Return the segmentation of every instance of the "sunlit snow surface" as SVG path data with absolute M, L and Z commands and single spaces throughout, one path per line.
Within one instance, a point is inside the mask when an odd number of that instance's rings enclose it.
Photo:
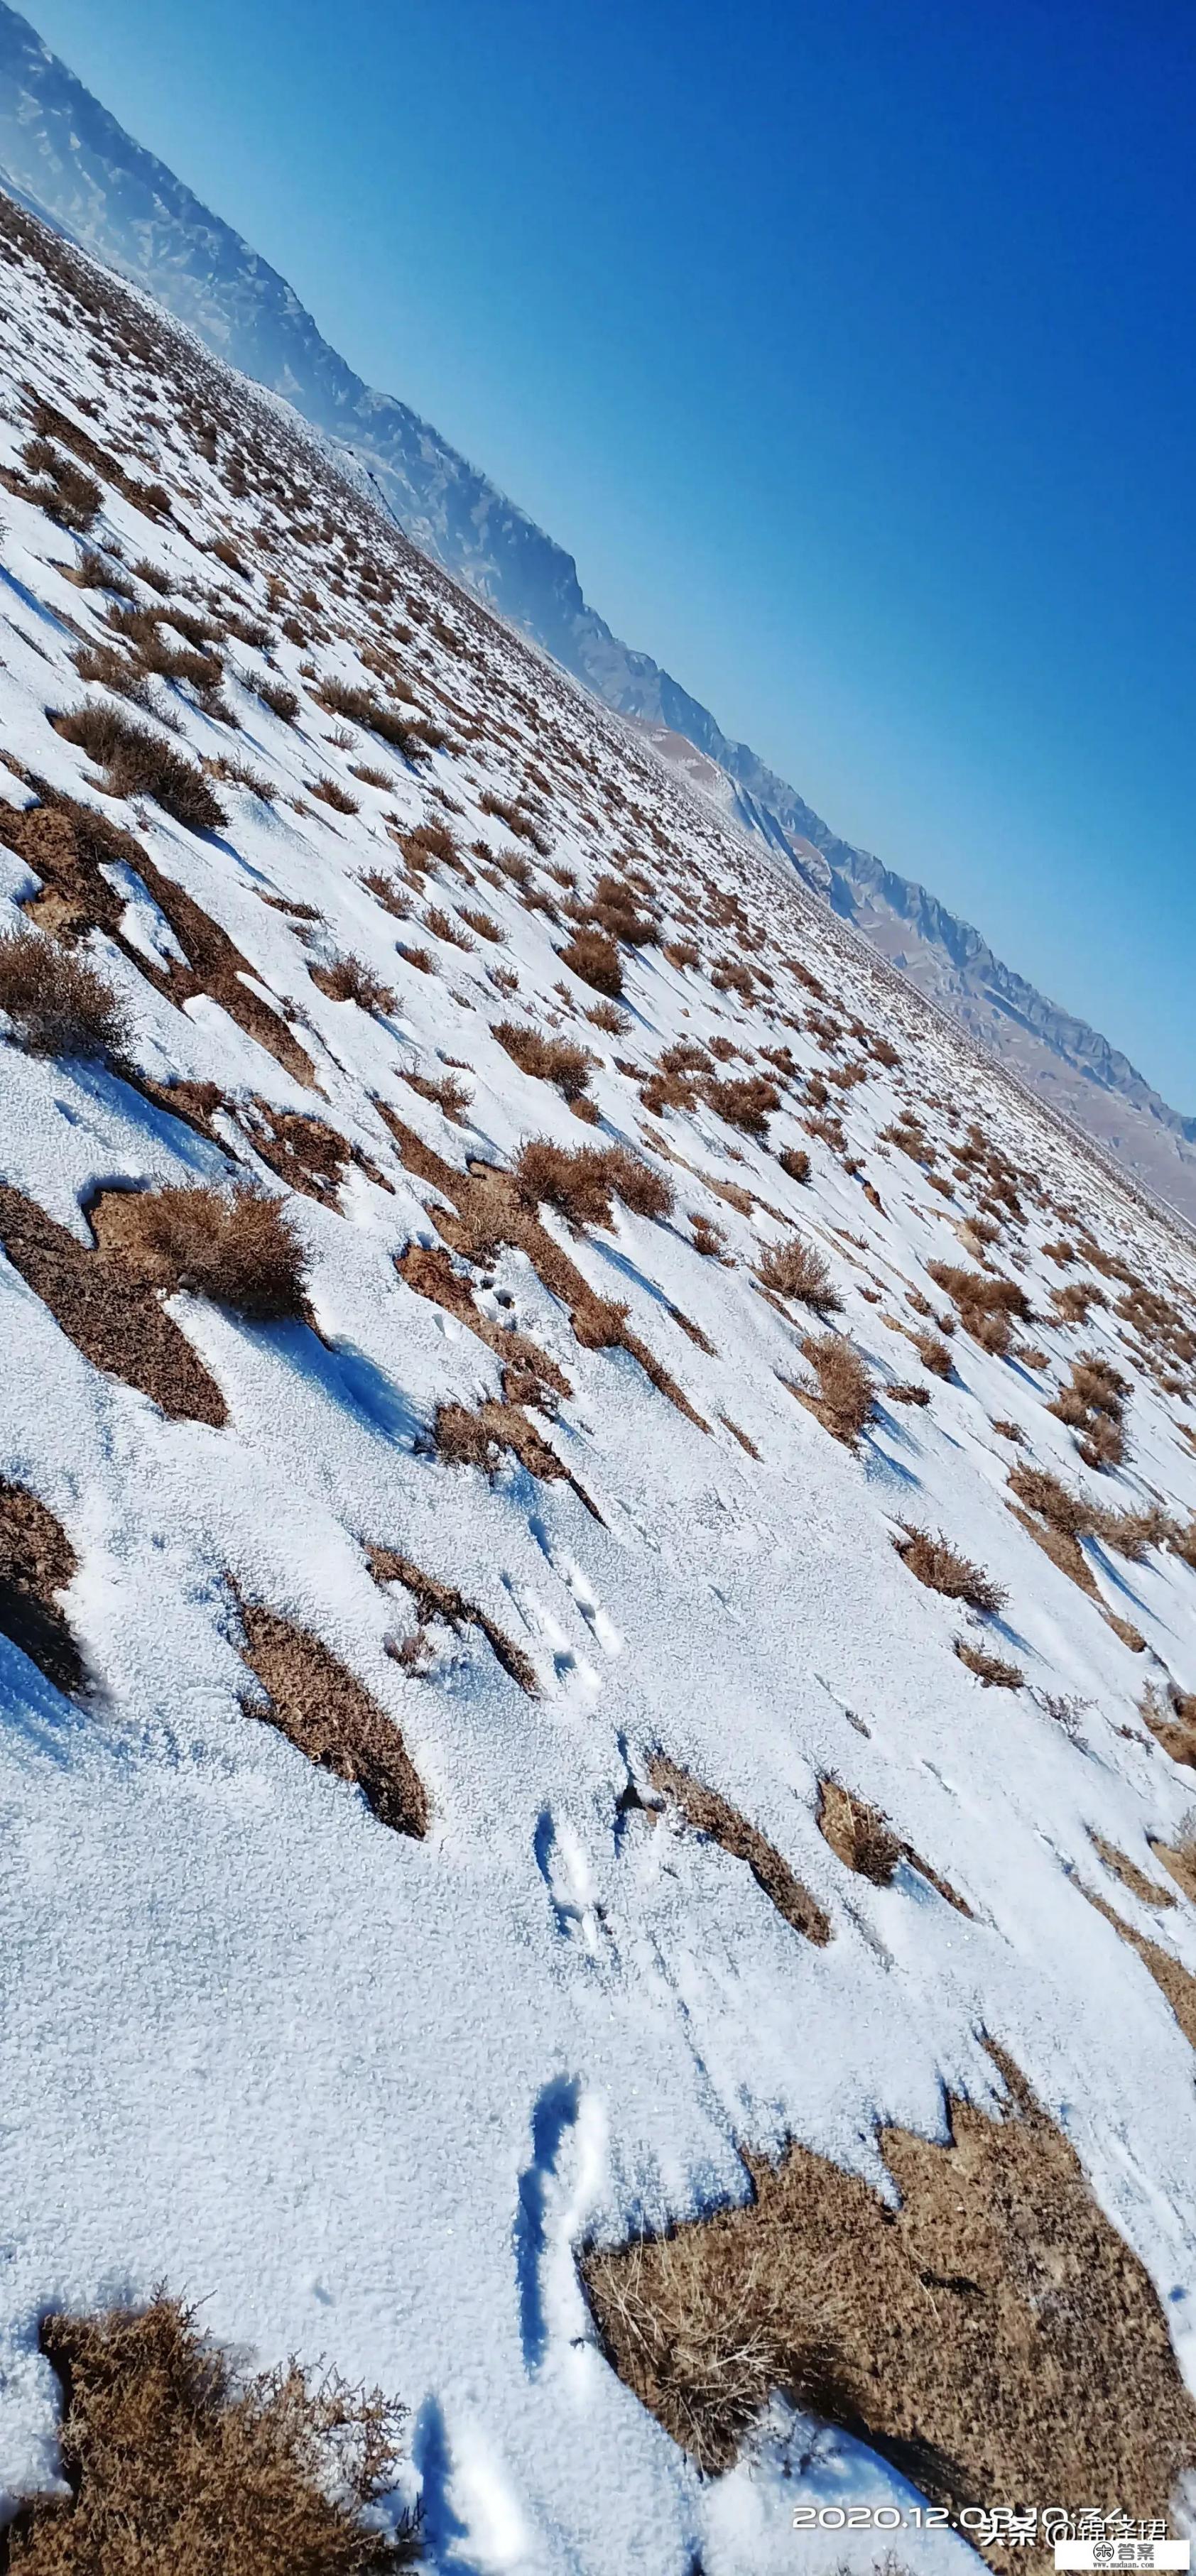
M 882 1381 L 919 1373 L 886 1323 L 933 1259 L 963 1260 L 953 1218 L 910 1159 L 874 1143 L 903 1105 L 922 1106 L 931 1139 L 957 1122 L 927 1103 L 937 1094 L 1085 1213 L 1148 1282 L 1194 1273 L 1187 1249 L 619 728 L 412 556 L 401 560 L 394 616 L 409 591 L 440 619 L 409 651 L 411 704 L 436 713 L 430 683 L 482 730 L 413 769 L 373 738 L 334 743 L 299 676 L 303 647 L 280 643 L 272 667 L 304 694 L 297 729 L 230 675 L 262 655 L 232 643 L 229 690 L 243 730 L 154 684 L 197 757 L 226 751 L 278 785 L 273 807 L 232 786 L 226 831 L 206 838 L 103 797 L 84 757 L 55 736 L 44 711 L 78 703 L 79 640 L 103 636 L 103 599 L 61 577 L 81 551 L 36 506 L 6 493 L 0 582 L 0 747 L 33 773 L 100 803 L 231 935 L 317 1066 L 305 1092 L 211 1001 L 176 1010 L 99 936 L 90 945 L 126 999 L 148 1072 L 217 1081 L 228 1092 L 320 1111 L 392 1183 L 354 1171 L 333 1208 L 294 1200 L 322 1339 L 305 1326 L 251 1327 L 188 1297 L 171 1309 L 224 1393 L 222 1430 L 166 1420 L 146 1398 L 99 1374 L 0 1258 L 0 1473 L 33 1486 L 63 1522 L 81 1561 L 68 1607 L 96 1687 L 78 1707 L 0 1637 L 0 2478 L 13 2490 L 55 2473 L 57 2400 L 36 2322 L 48 2306 L 142 2297 L 163 2278 L 225 2340 L 271 2361 L 325 2356 L 350 2378 L 381 2382 L 411 2404 L 431 2565 L 488 2573 L 685 2576 L 869 2568 L 867 2534 L 797 2541 L 794 2504 L 889 2501 L 911 2492 L 858 2447 L 776 2410 L 721 2480 L 703 2481 L 615 2378 L 596 2347 L 572 2249 L 747 2189 L 739 2152 L 788 2137 L 883 2181 L 878 2120 L 944 2135 L 944 2089 L 992 2100 L 999 2041 L 1074 2143 L 1096 2195 L 1148 2267 L 1195 2385 L 1192 2053 L 1146 1968 L 1087 1903 L 1078 1879 L 1196 1970 L 1196 1933 L 1182 1906 L 1160 1918 L 1105 1876 L 1093 1832 L 1152 1868 L 1147 1835 L 1174 1840 L 1192 1795 L 1135 1714 L 1144 1680 L 1196 1687 L 1196 1574 L 1153 1549 L 1141 1565 L 1094 1558 L 1103 1597 L 1148 1640 L 1134 1655 L 1005 1507 L 1010 1455 L 989 1418 L 1024 1426 L 1035 1456 L 1068 1480 L 1090 1481 L 1046 1410 L 1063 1366 L 1081 1346 L 1126 1356 L 1107 1310 L 1077 1334 L 1047 1321 L 1051 1210 L 1029 1214 L 1024 1244 L 1046 1378 L 987 1355 L 961 1332 L 928 1409 L 885 1406 Z M 497 851 L 510 843 L 482 794 L 510 799 L 539 767 L 545 832 L 583 887 L 621 851 L 655 844 L 607 804 L 611 782 L 677 845 L 669 874 L 732 883 L 768 943 L 779 1003 L 800 1004 L 778 960 L 796 953 L 903 1059 L 834 1103 L 883 1206 L 815 1139 L 813 1187 L 793 1185 L 764 1149 L 700 1108 L 652 1128 L 692 1170 L 670 1224 L 618 1220 L 569 1252 L 615 1298 L 710 1431 L 694 1427 L 625 1355 L 580 1349 L 521 1255 L 497 1261 L 518 1324 L 561 1361 L 574 1384 L 549 1434 L 602 1520 L 565 1483 L 536 1484 L 510 1461 L 492 1484 L 426 1454 L 437 1404 L 498 1393 L 498 1363 L 395 1274 L 412 1237 L 434 1243 L 430 1193 L 401 1168 L 373 1097 L 461 1168 L 467 1154 L 505 1162 L 530 1133 L 573 1146 L 650 1134 L 616 1056 L 646 1065 L 680 1035 L 788 1045 L 803 1069 L 823 1064 L 815 1043 L 644 949 L 628 959 L 625 1038 L 564 1014 L 596 1056 L 602 1131 L 517 1071 L 490 1023 L 559 1008 L 563 932 L 517 897 L 442 874 L 428 897 L 485 904 L 508 934 L 466 952 L 400 926 L 363 890 L 368 871 L 398 863 L 382 818 L 438 816 Z M 21 381 L 98 410 L 85 424 L 176 492 L 176 525 L 154 525 L 110 490 L 92 540 L 168 566 L 179 592 L 228 581 L 209 541 L 248 535 L 259 507 L 173 431 L 172 388 L 147 427 L 137 366 L 106 382 L 58 293 L 34 272 L 6 269 L 1 464 L 29 434 Z M 399 1722 L 434 1808 L 424 1843 L 377 1824 L 354 1792 L 246 1714 L 229 1582 L 317 1632 Z M 0 1051 L 0 1174 L 85 1239 L 80 1205 L 98 1182 L 219 1177 L 228 1167 L 114 1076 Z M 802 1380 L 799 1322 L 765 1302 L 752 1262 L 798 1224 L 826 1252 L 848 1329 L 882 1382 L 880 1414 L 855 1456 L 834 1442 L 780 1380 Z M 695 1836 L 616 1802 L 657 1746 L 738 1804 L 828 1911 L 835 1936 L 824 1950 L 793 1933 L 747 1870 Z M 479 1635 L 439 1647 L 430 1678 L 407 1675 L 384 1651 L 410 1607 L 371 1581 L 364 1542 L 400 1550 L 477 1601 L 535 1661 L 541 1697 L 508 1680 Z M 1026 1670 L 1018 1693 L 984 1692 L 953 1656 L 959 1609 L 923 1590 L 896 1558 L 902 1519 L 941 1529 L 1009 1589 L 1003 1632 L 989 1639 Z M 908 1870 L 886 1890 L 847 1874 L 816 1829 L 817 1783 L 829 1771 L 874 1803 L 969 1903 L 969 1922 Z M 1195 1415 L 1138 1371 L 1130 1467 L 1102 1482 L 1110 1503 L 1162 1498 L 1185 1519 L 1196 1505 Z M 306 970 L 342 951 L 365 958 L 397 996 L 391 1017 L 324 998 Z M 324 599 L 329 625 L 370 630 L 350 597 L 325 594 L 328 551 L 315 541 L 265 560 Z M 464 1059 L 474 1088 L 465 1130 L 403 1083 Z M 173 937 L 134 882 L 124 934 L 143 955 L 169 958 Z M 0 850 L 0 925 L 15 927 L 31 872 Z M 700 1259 L 685 1216 L 699 1210 L 724 1229 L 735 1268 Z M 325 498 L 365 525 L 304 434 L 318 517 Z M 309 947 L 264 892 L 316 906 L 326 926 Z M 337 775 L 360 801 L 356 817 L 311 804 L 304 790 Z M 958 2559 L 962 2543 L 900 2536 L 918 2568 Z M 758 1193 L 785 1221 L 713 1196 L 702 1175 Z M 348 642 L 312 648 L 320 669 L 362 682 Z M 771 1121 L 771 1145 L 807 1140 L 795 1098 Z M 396 936 L 434 950 L 430 978 L 396 956 Z M 1050 1695 L 1081 1703 L 1073 1737 L 1043 1706 Z M 497 958 L 519 975 L 512 1003 L 486 979 Z M 386 791 L 352 782 L 362 759 L 389 775 Z M 671 1308 L 700 1322 L 715 1357 L 688 1338 Z M 722 1424 L 729 1415 L 760 1449 L 758 1464 Z

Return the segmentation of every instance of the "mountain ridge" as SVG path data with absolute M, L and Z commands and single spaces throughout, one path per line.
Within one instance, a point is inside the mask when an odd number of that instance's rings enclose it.
M 981 934 L 928 889 L 842 838 L 749 745 L 726 737 L 713 714 L 647 653 L 625 645 L 585 598 L 574 557 L 403 400 L 370 387 L 327 341 L 285 278 L 122 127 L 16 11 L 0 0 L 0 180 L 87 249 L 147 289 L 222 358 L 283 396 L 315 426 L 350 447 L 368 468 L 405 533 L 611 707 L 650 732 L 662 757 L 678 766 L 677 741 L 698 751 L 729 785 L 721 799 L 746 831 L 784 853 L 808 886 L 1052 1103 L 1083 1125 L 1153 1189 L 1196 1214 L 1196 1120 L 1169 1105 L 1120 1048 L 1002 961 Z

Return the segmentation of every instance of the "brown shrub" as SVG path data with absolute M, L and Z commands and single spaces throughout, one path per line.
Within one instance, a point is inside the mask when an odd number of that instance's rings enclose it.
M 309 782 L 309 793 L 335 811 L 343 815 L 355 815 L 359 810 L 358 802 L 333 776 L 321 775 L 315 782 Z
M 293 725 L 298 715 L 300 702 L 298 695 L 292 688 L 283 683 L 267 679 L 256 679 L 253 683 L 256 695 L 280 721 Z
M 281 1615 L 244 1601 L 236 1595 L 243 1632 L 242 1656 L 266 1695 L 266 1705 L 248 1697 L 243 1703 L 246 1713 L 274 1725 L 310 1762 L 359 1787 L 374 1816 L 394 1830 L 420 1839 L 427 1831 L 428 1801 L 396 1723 L 384 1713 L 367 1690 L 322 1642 Z
M 354 2389 L 329 2371 L 313 2381 L 294 2360 L 270 2373 L 245 2378 L 199 2330 L 195 2313 L 158 2290 L 146 2311 L 114 2309 L 86 2316 L 52 2313 L 42 2321 L 39 2344 L 63 2385 L 61 2459 L 70 2495 L 20 2500 L 5 2561 L 19 2576 L 228 2576 L 367 2576 L 413 2565 L 418 2535 L 406 2518 L 395 2540 L 370 2527 L 366 2511 L 393 2491 L 400 2467 L 404 2410 L 377 2391 Z
M 811 1175 L 811 1159 L 806 1149 L 785 1148 L 777 1155 L 780 1166 L 793 1181 L 803 1185 L 809 1182 Z
M 564 1216 L 576 1232 L 589 1226 L 608 1227 L 612 1224 L 612 1181 L 602 1152 L 585 1146 L 574 1151 L 557 1146 L 546 1139 L 532 1139 L 523 1145 L 513 1167 L 517 1189 L 523 1204 L 532 1209 L 545 1202 Z
M 461 918 L 476 935 L 489 943 L 500 945 L 506 943 L 507 933 L 490 915 L 480 908 L 462 907 Z
M 586 1091 L 594 1061 L 586 1049 L 568 1040 L 549 1037 L 527 1026 L 509 1022 L 492 1024 L 491 1033 L 520 1069 L 530 1076 L 554 1083 L 567 1101 L 576 1101 Z
M 941 1532 L 937 1535 L 904 1525 L 903 1535 L 892 1542 L 908 1569 L 921 1583 L 950 1599 L 960 1599 L 978 1611 L 994 1615 L 1007 1600 L 1007 1591 L 995 1584 L 985 1571 L 953 1548 Z
M 600 876 L 595 884 L 590 909 L 590 917 L 608 938 L 627 946 L 638 947 L 654 944 L 659 936 L 659 924 L 639 909 L 634 891 L 626 882 L 608 873 Z
M 282 1201 L 261 1195 L 247 1185 L 224 1191 L 207 1184 L 164 1188 L 150 1192 L 109 1190 L 94 1201 L 89 1214 L 102 1252 L 124 1271 L 169 1293 L 185 1289 L 259 1321 L 293 1317 L 304 1313 L 303 1256 Z
M 396 953 L 407 964 L 416 970 L 426 974 L 434 974 L 437 970 L 430 952 L 420 946 L 398 944 Z
M 1025 1673 L 1012 1663 L 987 1652 L 966 1640 L 956 1640 L 954 1648 L 955 1655 L 987 1687 L 1020 1688 L 1025 1682 Z
M 965 1327 L 976 1339 L 983 1339 L 985 1323 L 1000 1330 L 1000 1319 L 1005 1319 L 1006 1339 L 1009 1319 L 1027 1320 L 1031 1312 L 1026 1294 L 1019 1284 L 1002 1276 L 969 1270 L 955 1265 L 932 1261 L 927 1264 L 928 1274 L 954 1303 Z
M 661 1221 L 672 1213 L 675 1203 L 675 1193 L 672 1184 L 665 1175 L 624 1146 L 616 1145 L 605 1149 L 603 1160 L 607 1176 L 614 1194 L 631 1211 L 652 1220 Z
M 953 1369 L 952 1355 L 948 1343 L 936 1333 L 925 1332 L 915 1336 L 914 1345 L 924 1366 L 933 1374 L 945 1380 L 951 1377 Z
M 116 710 L 97 704 L 88 704 L 54 719 L 58 735 L 81 749 L 105 773 L 111 793 L 127 799 L 147 795 L 184 826 L 198 832 L 218 830 L 228 819 L 202 773 L 188 758 L 157 733 L 120 715 Z
M 617 946 L 599 930 L 582 927 L 559 953 L 560 962 L 591 988 L 616 1000 L 623 991 L 622 967 Z
M 610 1002 L 601 1001 L 587 1011 L 585 1015 L 589 1023 L 605 1033 L 615 1036 L 625 1035 L 631 1025 L 626 1016 Z
M 1013 2097 L 1003 2118 L 951 2096 L 946 2146 L 890 2126 L 876 2140 L 895 2187 L 891 2206 L 860 2178 L 794 2143 L 777 2165 L 745 2158 L 752 2198 L 660 2237 L 585 2256 L 581 2270 L 611 2365 L 670 2433 L 711 2474 L 728 2468 L 744 2432 L 778 2388 L 878 2452 L 936 2503 L 952 2510 L 994 2496 L 1043 2496 L 1080 2511 L 1096 2492 L 1130 2499 L 1133 2513 L 1161 2513 L 1196 2444 L 1196 2414 L 1175 2360 L 1166 2318 L 1148 2273 L 1093 2197 L 1073 2147 L 1040 2108 L 1012 2064 L 990 2048 Z
M 726 1266 L 734 1266 L 726 1252 L 726 1241 L 724 1231 L 701 1212 L 690 1212 L 689 1219 L 692 1231 L 692 1241 L 695 1250 L 704 1257 L 717 1259 Z
M 66 1058 L 101 1059 L 118 1054 L 128 1040 L 123 1007 L 101 974 L 88 960 L 29 928 L 0 939 L 0 1009 L 9 1015 L 16 1040 L 28 1053 Z
M 833 1436 L 852 1447 L 874 1414 L 874 1388 L 871 1376 L 853 1345 L 845 1338 L 830 1331 L 826 1335 L 805 1338 L 800 1346 L 818 1381 L 818 1395 L 803 1398 Z
M 759 1076 L 742 1079 L 709 1080 L 705 1088 L 706 1102 L 724 1122 L 745 1133 L 761 1136 L 767 1132 L 767 1120 L 780 1106 L 780 1095 L 774 1084 Z
M 313 966 L 308 969 L 313 982 L 330 999 L 355 1002 L 362 1010 L 387 1015 L 397 1008 L 395 994 L 364 961 L 353 954 L 338 958 L 327 968 Z
M 757 1275 L 763 1285 L 775 1294 L 807 1305 L 821 1312 L 839 1311 L 844 1301 L 834 1287 L 825 1258 L 802 1237 L 795 1235 L 781 1244 L 767 1247 L 757 1266 Z
M 82 1689 L 85 1679 L 82 1658 L 56 1596 L 72 1582 L 78 1561 L 64 1530 L 45 1504 L 19 1484 L 0 1477 L 0 1628 L 59 1690 L 69 1695 Z
M 797 1878 L 778 1850 L 727 1800 L 659 1752 L 647 1766 L 652 1786 L 678 1808 L 695 1831 L 714 1841 L 732 1857 L 745 1861 L 762 1889 L 788 1924 L 810 1941 L 822 1947 L 831 1939 L 831 1925 L 824 1911 Z

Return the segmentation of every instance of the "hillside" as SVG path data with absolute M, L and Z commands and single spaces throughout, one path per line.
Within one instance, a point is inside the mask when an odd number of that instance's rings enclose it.
M 404 2407 L 397 2469 L 383 2443 L 353 2475 L 322 2416 L 358 2540 L 234 2545 L 195 2487 L 195 2442 L 151 2458 L 169 2576 L 394 2566 L 379 2533 L 415 2509 L 421 2565 L 545 2576 L 766 2576 L 972 2565 L 978 2512 L 1033 2501 L 1180 2516 L 1196 2453 L 1193 2047 L 1196 2043 L 1196 1266 L 1189 1243 L 648 747 L 403 540 L 359 473 L 140 296 L 7 202 L 0 204 L 0 1373 L 0 1947 L 6 2060 L 0 2477 L 18 2522 L 12 2570 L 87 2564 L 124 2576 L 129 2490 L 160 2432 L 174 2327 L 152 2294 L 193 2302 L 222 2369 L 331 2371 Z M 132 2393 L 118 2440 L 99 2404 L 118 2348 Z
M 696 750 L 703 784 L 746 831 L 788 857 L 806 884 L 1063 1115 L 1075 1120 L 1153 1192 L 1196 1219 L 1196 1119 L 1173 1110 L 1117 1047 L 998 959 L 982 936 L 922 887 L 843 839 L 749 745 L 728 738 L 711 712 L 651 657 L 624 644 L 584 596 L 573 557 L 408 405 L 366 384 L 324 337 L 288 282 L 165 166 L 128 135 L 18 13 L 0 0 L 0 178 L 92 252 L 146 288 L 222 357 L 291 401 L 318 430 L 354 450 L 411 539 L 539 644 L 608 705 L 630 718 L 691 777 Z

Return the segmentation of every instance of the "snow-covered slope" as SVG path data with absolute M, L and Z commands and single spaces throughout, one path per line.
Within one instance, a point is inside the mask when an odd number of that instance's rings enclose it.
M 727 738 L 713 715 L 649 655 L 623 644 L 584 596 L 573 557 L 406 404 L 367 385 L 328 342 L 285 279 L 116 122 L 19 13 L 0 0 L 0 171 L 17 193 L 109 263 L 146 287 L 222 356 L 289 399 L 321 431 L 355 448 L 411 538 L 539 643 L 604 701 L 655 733 L 663 753 L 692 775 L 695 756 L 710 769 L 716 797 L 749 833 L 788 855 L 806 883 L 1063 1114 L 1075 1119 L 1154 1192 L 1196 1217 L 1196 1119 L 1171 1109 L 1118 1048 L 998 959 L 981 935 L 928 892 L 843 839 L 748 744 Z
M 778 2395 L 721 2472 L 704 2474 L 610 2365 L 580 2283 L 578 2256 L 747 2196 L 742 2153 L 804 2149 L 887 2190 L 878 2125 L 945 2141 L 949 2095 L 995 2113 L 1018 2069 L 1147 2300 L 1162 2371 L 1196 2376 L 1190 1811 L 1196 1730 L 1196 1269 L 1188 1243 L 638 739 L 414 552 L 303 425 L 77 252 L 6 209 L 0 335 L 0 921 L 103 973 L 130 1032 L 103 1063 L 29 1051 L 18 1015 L 0 1025 L 0 1530 L 18 1487 L 45 1516 L 38 1611 L 0 1588 L 4 2236 L 0 2480 L 15 2495 L 54 2475 L 58 2392 L 36 2338 L 43 2311 L 143 2296 L 162 2278 L 229 2344 L 330 2362 L 407 2400 L 429 2566 L 547 2576 L 766 2576 L 872 2565 L 876 2531 L 792 2533 L 793 2508 L 921 2510 L 872 2401 L 821 2423 Z M 258 1322 L 121 1257 L 135 1194 L 244 1177 L 279 1200 L 306 1264 L 304 1311 Z M 1061 2269 L 1042 2286 L 1029 2348 L 1067 2303 L 1120 2373 L 1119 2315 L 1089 2317 Z M 945 1534 L 977 1606 L 927 1586 L 909 1532 Z M 906 2528 L 898 2557 L 919 2569 L 963 2563 L 964 2539 Z M 1094 2377 L 1086 2364 L 1058 2389 L 1082 2475 Z M 616 1002 L 575 972 L 599 930 L 615 954 Z M 886 1817 L 867 1868 L 842 1826 Z M 980 2293 L 924 2271 L 927 2298 Z

